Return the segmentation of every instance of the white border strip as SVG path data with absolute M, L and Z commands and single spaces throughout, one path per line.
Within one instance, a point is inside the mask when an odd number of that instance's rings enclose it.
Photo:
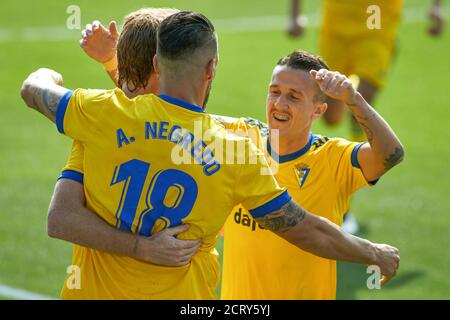
M 55 298 L 30 292 L 22 289 L 19 289 L 0 284 L 0 296 L 20 300 L 55 300 Z

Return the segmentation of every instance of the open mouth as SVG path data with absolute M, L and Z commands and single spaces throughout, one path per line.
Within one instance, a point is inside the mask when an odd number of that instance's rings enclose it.
M 284 113 L 274 112 L 272 114 L 272 118 L 278 121 L 282 122 L 286 122 L 290 120 L 290 115 Z

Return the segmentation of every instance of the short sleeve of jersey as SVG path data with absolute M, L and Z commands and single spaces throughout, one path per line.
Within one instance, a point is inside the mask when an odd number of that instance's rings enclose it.
M 106 104 L 102 103 L 98 103 L 105 97 L 105 90 L 76 89 L 76 90 L 67 92 L 59 102 L 56 115 L 56 123 L 58 131 L 76 140 L 83 142 L 87 140 L 89 136 L 92 136 L 93 132 L 100 121 L 103 108 Z
M 247 128 L 246 123 L 242 120 L 245 118 L 238 118 L 226 116 L 216 115 L 212 115 L 212 116 L 216 121 L 217 122 L 226 129 L 232 131 L 236 133 L 241 130 L 245 132 L 246 132 Z
M 256 119 L 247 117 L 248 118 L 237 118 L 222 116 L 213 115 L 216 121 L 218 122 L 228 130 L 233 132 L 233 134 L 250 138 L 252 142 L 256 144 L 259 149 L 264 149 L 265 142 L 264 137 L 268 136 L 269 132 L 268 125 Z
M 281 188 L 273 175 L 262 151 L 258 149 L 249 139 L 245 139 L 246 143 L 246 150 L 249 156 L 247 162 L 241 165 L 237 183 L 234 191 L 235 197 L 235 204 L 242 204 L 250 213 L 255 218 L 259 218 L 267 214 L 279 209 L 292 199 L 285 188 Z
M 84 172 L 84 148 L 81 142 L 75 140 L 72 145 L 71 153 L 65 166 L 62 170 L 61 174 L 57 180 L 63 179 L 67 179 L 75 181 L 83 184 Z
M 365 178 L 361 170 L 357 158 L 357 154 L 360 148 L 364 143 L 351 142 L 344 139 L 339 139 L 335 138 L 330 140 L 330 145 L 327 156 L 330 162 L 331 167 L 335 175 L 335 181 L 339 183 L 340 192 L 344 198 L 350 197 L 351 194 L 360 188 L 371 184 Z

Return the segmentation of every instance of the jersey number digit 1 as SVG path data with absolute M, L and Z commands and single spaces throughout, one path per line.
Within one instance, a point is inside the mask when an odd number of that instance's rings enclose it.
M 185 172 L 174 169 L 158 171 L 152 178 L 147 192 L 146 201 L 146 208 L 140 214 L 137 224 L 136 233 L 146 236 L 150 235 L 155 222 L 159 219 L 165 223 L 164 227 L 179 225 L 182 221 L 191 211 L 195 203 L 198 193 L 198 188 L 197 184 L 193 178 Z M 138 205 L 147 176 L 151 164 L 135 159 L 133 159 L 115 168 L 111 184 L 111 186 L 123 181 L 125 182 L 116 212 L 116 226 L 122 230 L 132 232 L 132 226 L 135 218 Z M 170 189 L 177 193 L 171 206 L 167 206 L 164 201 Z

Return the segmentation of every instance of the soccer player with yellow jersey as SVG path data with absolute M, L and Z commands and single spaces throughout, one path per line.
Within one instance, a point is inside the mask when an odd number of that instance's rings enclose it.
M 191 12 L 179 12 L 164 20 L 158 32 L 158 47 L 154 62 L 160 77 L 160 96 L 132 94 L 126 83 L 116 90 L 68 90 L 62 86 L 62 76 L 50 69 L 40 69 L 25 80 L 21 94 L 27 105 L 42 113 L 57 124 L 58 130 L 82 142 L 84 146 L 84 185 L 88 208 L 94 211 L 109 223 L 126 232 L 133 232 L 145 236 L 171 225 L 190 223 L 189 230 L 180 234 L 179 238 L 202 238 L 202 247 L 187 266 L 168 268 L 79 246 L 73 257 L 85 271 L 81 289 L 76 292 L 63 291 L 63 298 L 172 298 L 201 299 L 214 298 L 213 290 L 217 280 L 217 261 L 213 251 L 216 236 L 226 217 L 228 208 L 236 202 L 244 204 L 259 223 L 297 246 L 324 257 L 380 266 L 382 273 L 389 277 L 395 275 L 399 260 L 398 251 L 393 247 L 371 243 L 366 240 L 345 234 L 328 221 L 307 213 L 292 200 L 285 190 L 281 189 L 271 175 L 261 175 L 261 170 L 268 168 L 264 158 L 247 139 L 227 135 L 215 119 L 203 112 L 214 76 L 217 62 L 217 41 L 213 26 L 205 16 Z M 252 155 L 258 160 L 256 165 L 221 164 L 200 136 L 195 135 L 194 126 L 195 120 L 200 121 L 202 128 L 210 130 L 210 139 L 244 143 L 246 154 Z M 174 163 L 174 155 L 186 150 L 193 157 L 194 164 Z M 235 187 L 241 182 L 252 178 L 252 186 Z M 211 205 L 215 209 L 211 217 Z
M 48 215 L 48 234 L 52 237 L 72 242 L 76 244 L 131 257 L 159 265 L 172 266 L 180 266 L 186 264 L 197 250 L 200 244 L 200 240 L 179 240 L 175 235 L 186 230 L 187 224 L 165 229 L 154 234 L 150 237 L 139 237 L 131 233 L 124 233 L 106 223 L 100 218 L 85 207 L 86 200 L 83 188 L 83 176 L 84 148 L 81 142 L 74 140 L 70 157 L 57 182 Z M 104 65 L 106 71 L 116 86 L 125 83 L 137 94 L 153 93 L 159 94 L 159 81 L 156 76 L 151 63 L 152 58 L 156 52 L 156 38 L 159 25 L 164 18 L 179 11 L 175 9 L 161 8 L 142 8 L 127 15 L 124 19 L 123 28 L 120 34 L 120 42 L 115 22 L 111 20 L 108 29 L 104 27 L 97 21 L 86 25 L 80 45 L 89 56 Z M 120 56 L 120 67 L 116 55 Z
M 303 51 L 295 51 L 279 61 L 273 72 L 267 99 L 267 125 L 254 119 L 244 118 L 238 120 L 222 117 L 222 121 L 227 127 L 257 139 L 261 147 L 265 149 L 269 162 L 277 167 L 276 178 L 280 185 L 285 186 L 296 201 L 308 210 L 328 219 L 338 225 L 342 224 L 343 216 L 347 209 L 350 197 L 359 188 L 373 184 L 387 171 L 403 159 L 403 147 L 391 128 L 353 88 L 346 77 L 336 72 L 327 71 L 328 67 L 320 58 Z M 298 249 L 261 227 L 242 206 L 237 206 L 226 222 L 224 234 L 224 249 L 221 299 L 336 299 L 336 262 L 316 256 Z M 326 110 L 326 96 L 338 99 L 347 103 L 358 121 L 368 134 L 370 143 L 351 142 L 338 138 L 331 138 L 311 133 L 312 122 L 321 117 Z M 268 135 L 269 129 L 280 129 L 279 147 L 273 147 Z

